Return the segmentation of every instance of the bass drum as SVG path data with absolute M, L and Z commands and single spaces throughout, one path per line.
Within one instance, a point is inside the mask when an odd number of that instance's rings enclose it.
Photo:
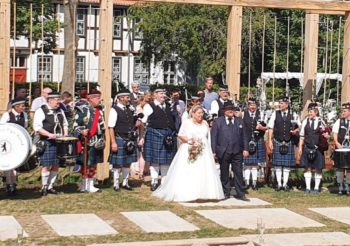
M 334 157 L 333 155 L 334 163 L 334 167 L 337 168 L 350 168 L 350 149 L 335 149 L 334 152 Z
M 32 144 L 32 140 L 28 132 L 22 127 L 16 124 L 12 123 L 5 123 L 0 125 L 0 171 L 6 171 L 14 169 L 20 166 L 25 163 L 31 151 Z

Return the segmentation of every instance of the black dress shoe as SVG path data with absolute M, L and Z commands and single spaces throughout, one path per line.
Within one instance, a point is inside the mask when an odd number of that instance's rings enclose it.
M 287 185 L 283 187 L 283 190 L 287 192 L 291 190 L 290 189 L 288 185 Z
M 134 189 L 128 185 L 123 185 L 122 188 L 126 190 L 131 191 Z
M 254 190 L 258 190 L 258 189 L 257 185 L 253 185 L 252 188 Z
M 158 185 L 159 184 L 152 184 L 150 189 L 152 190 L 150 191 L 155 191 L 157 189 Z
M 120 188 L 115 186 L 113 188 L 115 192 L 120 192 Z
M 47 188 L 43 188 L 41 191 L 41 196 L 47 196 L 48 194 L 48 189 Z
M 247 202 L 248 202 L 251 200 L 249 199 L 245 196 L 244 195 L 242 196 L 235 196 L 236 199 L 241 200 Z
M 282 191 L 282 186 L 278 186 L 275 190 L 278 192 Z
M 59 193 L 54 189 L 52 188 L 47 190 L 48 193 L 57 195 Z
M 224 197 L 225 195 L 225 199 L 229 199 L 230 198 L 230 194 L 225 194 Z

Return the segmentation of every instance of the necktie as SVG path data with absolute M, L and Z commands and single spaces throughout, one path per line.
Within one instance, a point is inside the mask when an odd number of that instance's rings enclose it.
M 286 120 L 287 116 L 287 113 L 285 112 L 283 112 L 283 120 Z
M 160 106 L 163 111 L 165 111 L 165 106 L 166 105 L 162 104 Z
M 311 119 L 311 126 L 310 126 L 313 131 L 314 128 L 315 123 L 314 125 L 315 122 L 315 119 Z
M 228 117 L 229 124 L 228 122 L 228 124 L 229 126 L 233 124 L 232 119 L 232 117 Z
M 22 116 L 18 115 L 16 117 L 16 121 L 20 121 L 21 117 Z

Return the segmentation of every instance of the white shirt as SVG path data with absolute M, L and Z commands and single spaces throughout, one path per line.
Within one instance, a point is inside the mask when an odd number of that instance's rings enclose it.
M 267 126 L 268 128 L 273 129 L 274 127 L 276 116 L 276 112 L 278 111 L 280 110 L 278 110 L 276 111 L 275 110 L 272 114 Z M 301 123 L 299 117 L 296 121 L 296 122 L 300 127 Z M 288 115 L 289 111 L 287 110 L 283 112 L 280 113 L 282 113 L 282 117 L 284 112 L 288 114 L 285 115 Z M 293 121 L 293 116 L 292 119 Z
M 217 114 L 218 116 L 219 109 L 219 105 L 217 100 L 213 100 L 215 101 L 212 101 L 211 105 L 210 114 Z M 224 104 L 224 103 L 228 101 L 228 100 L 225 101 L 221 98 L 219 98 L 220 102 Z
M 43 105 L 47 103 L 46 99 L 45 98 L 41 96 L 42 97 L 38 97 L 36 98 L 32 101 L 31 110 L 29 111 L 34 112 L 38 109 Z
M 33 123 L 33 127 L 34 131 L 38 132 L 39 130 L 43 128 L 43 122 L 45 119 L 45 114 L 41 107 L 39 109 L 35 111 Z M 61 112 L 63 117 L 63 129 L 61 130 L 66 130 L 68 133 L 68 123 L 64 113 L 62 109 L 61 108 Z M 48 104 L 47 106 L 49 110 L 52 109 Z
M 225 120 L 227 125 L 229 125 L 229 117 L 226 117 L 225 115 Z M 232 124 L 234 124 L 234 117 L 232 117 Z
M 143 116 L 142 121 L 144 123 L 148 122 L 147 121 L 149 116 L 153 113 L 153 109 L 152 108 L 149 104 L 145 104 L 144 108 L 143 109 L 144 118 Z M 154 100 L 155 107 L 156 106 L 162 105 L 161 104 L 158 100 Z M 163 106 L 165 106 L 165 103 L 163 103 Z
M 305 133 L 305 129 L 308 119 L 309 118 L 305 118 L 302 123 L 301 125 L 301 129 L 299 135 L 301 136 L 299 137 L 304 137 Z M 315 131 L 318 127 L 319 123 L 320 120 L 321 122 L 321 126 L 324 126 L 325 125 L 320 118 L 321 117 L 316 117 L 314 123 L 314 129 Z M 310 127 L 311 127 L 312 122 L 311 118 L 309 121 Z
M 338 119 L 333 126 L 332 131 L 334 134 L 338 134 L 339 133 L 340 121 L 342 119 Z M 347 118 L 346 120 L 345 118 L 345 124 L 346 122 Z M 350 121 L 350 119 L 348 119 L 349 121 Z M 350 122 L 348 123 L 350 124 Z
M 2 116 L 0 122 L 1 123 L 6 123 L 10 121 L 10 117 L 9 112 L 5 112 Z M 23 112 L 25 123 L 24 127 L 27 128 L 28 126 L 28 117 L 26 112 Z M 16 116 L 20 114 L 13 109 L 11 109 L 12 113 Z
M 118 114 L 116 110 L 112 107 L 109 113 L 108 122 L 108 127 L 110 128 L 114 128 L 116 124 L 118 118 Z M 118 102 L 116 106 L 124 110 L 126 109 L 126 106 L 120 103 L 119 104 Z

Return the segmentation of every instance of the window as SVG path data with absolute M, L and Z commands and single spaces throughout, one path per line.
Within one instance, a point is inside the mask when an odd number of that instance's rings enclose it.
M 83 9 L 79 9 L 77 10 L 76 27 L 76 35 L 81 36 L 85 36 L 85 10 Z
M 141 21 L 141 19 L 139 18 L 135 18 L 134 21 L 134 39 L 142 39 L 143 36 L 139 26 L 139 24 Z
M 144 64 L 142 62 L 140 58 L 139 57 L 135 57 L 134 60 L 134 82 L 143 83 L 147 84 L 149 80 L 149 76 L 148 71 Z
M 76 62 L 76 82 L 84 82 L 85 80 L 85 57 L 77 57 Z
M 26 57 L 24 56 L 16 56 L 15 58 L 15 62 L 13 65 L 13 60 L 12 55 L 10 61 L 10 65 L 11 67 L 20 68 L 25 68 L 26 66 Z
M 112 64 L 112 78 L 113 82 L 121 82 L 121 57 L 113 57 Z
M 174 61 L 165 61 L 163 65 L 163 79 L 165 84 L 174 84 L 175 80 L 175 76 L 176 72 L 175 63 Z
M 122 10 L 115 10 L 114 13 L 113 31 L 113 37 L 116 38 L 121 38 L 122 36 L 122 19 L 123 17 Z
M 51 82 L 52 80 L 52 57 L 48 56 L 38 56 L 38 81 Z

